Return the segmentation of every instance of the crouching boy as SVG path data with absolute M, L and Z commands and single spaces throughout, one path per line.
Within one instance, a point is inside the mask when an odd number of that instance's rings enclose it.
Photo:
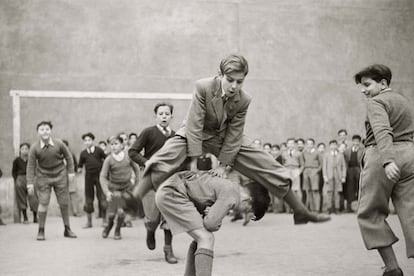
M 267 190 L 262 186 L 256 183 L 251 183 L 243 187 L 236 183 L 224 178 L 213 175 L 206 171 L 212 168 L 211 163 L 216 164 L 215 158 L 211 156 L 207 156 L 210 162 L 206 162 L 206 158 L 202 157 L 198 159 L 198 172 L 190 171 L 184 171 L 176 173 L 164 182 L 156 192 L 156 203 L 160 211 L 169 225 L 173 234 L 175 235 L 186 231 L 194 240 L 190 245 L 187 255 L 186 266 L 184 275 L 211 275 L 212 271 L 214 243 L 214 236 L 212 232 L 219 230 L 223 219 L 231 209 L 237 209 L 240 211 L 251 210 L 254 215 L 252 219 L 257 220 L 261 219 L 264 215 L 270 202 L 270 198 Z

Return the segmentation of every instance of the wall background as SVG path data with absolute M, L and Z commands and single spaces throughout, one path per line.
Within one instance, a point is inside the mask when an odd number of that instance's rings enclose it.
M 12 100 L 8 93 L 12 89 L 191 93 L 194 80 L 216 74 L 220 58 L 231 52 L 239 52 L 246 56 L 250 65 L 250 71 L 244 89 L 255 98 L 250 108 L 245 133 L 254 138 L 259 137 L 266 141 L 279 143 L 289 137 L 314 137 L 318 141 L 327 141 L 335 137 L 338 128 L 347 128 L 349 132 L 363 134 L 364 105 L 362 96 L 352 79 L 354 72 L 371 63 L 383 63 L 390 66 L 394 74 L 393 87 L 414 100 L 414 6 L 411 0 L 300 0 L 296 1 L 280 0 L 174 1 L 90 0 L 32 1 L 0 0 L 0 164 L 5 176 L 9 176 L 13 158 L 12 139 Z M 68 139 L 74 151 L 77 155 L 82 148 L 81 133 L 93 131 L 99 140 L 119 131 L 136 132 L 153 123 L 152 107 L 157 101 L 85 100 L 24 99 L 22 103 L 22 140 L 32 142 L 36 137 L 35 125 L 39 120 L 50 119 L 55 123 L 54 136 Z M 173 127 L 177 128 L 185 114 L 188 102 L 177 100 Z

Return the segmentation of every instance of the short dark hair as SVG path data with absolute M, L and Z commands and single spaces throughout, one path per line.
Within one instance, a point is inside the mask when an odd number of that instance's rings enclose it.
M 110 143 L 114 140 L 116 140 L 120 142 L 122 145 L 124 142 L 124 140 L 122 136 L 121 135 L 126 133 L 120 133 L 120 134 L 112 136 L 108 138 L 108 142 Z
M 305 143 L 304 139 L 303 138 L 300 138 L 296 139 L 295 143 L 296 141 L 296 143 L 300 141 L 304 143 Z
M 296 142 L 296 139 L 292 137 L 288 138 L 287 138 L 286 142 L 287 142 L 291 141 Z
M 259 220 L 264 216 L 268 209 L 270 202 L 270 198 L 268 190 L 265 187 L 258 183 L 254 182 L 247 184 L 246 187 L 249 191 L 252 199 L 252 212 L 254 213 L 255 217 L 255 221 Z
M 273 143 L 272 148 L 278 148 L 276 149 L 280 150 L 280 146 L 278 144 L 274 144 Z
M 102 140 L 101 141 L 100 140 L 98 144 L 103 144 L 107 145 L 107 142 L 106 142 Z
M 352 138 L 352 140 L 357 139 L 360 141 L 362 140 L 361 136 L 359 135 L 353 135 Z
M 244 73 L 245 77 L 247 75 L 249 70 L 247 60 L 241 55 L 235 54 L 231 54 L 221 60 L 220 65 L 220 71 L 221 75 L 229 74 L 234 73 Z
M 68 148 L 69 144 L 68 141 L 64 139 L 62 139 L 62 141 Z
M 354 79 L 356 83 L 357 84 L 361 83 L 361 79 L 364 77 L 372 79 L 375 81 L 379 83 L 382 79 L 386 80 L 388 85 L 390 85 L 392 77 L 392 73 L 389 67 L 385 65 L 381 64 L 374 64 L 363 69 L 356 74 L 355 73 Z
M 319 143 L 318 143 L 317 147 L 322 146 L 320 145 L 326 146 L 325 143 L 321 142 Z
M 343 132 L 347 135 L 348 135 L 348 134 L 346 129 L 340 129 L 340 131 L 339 129 L 337 133 L 338 135 Z
M 134 136 L 138 137 L 136 133 L 133 132 L 129 134 L 128 136 L 129 140 L 132 136 Z
M 307 141 L 312 141 L 313 143 L 314 144 L 315 144 L 315 140 L 312 138 L 308 138 Z
M 329 143 L 329 145 L 334 144 L 338 144 L 337 140 L 330 140 Z
M 165 102 L 159 102 L 161 103 L 157 103 L 154 108 L 154 113 L 157 114 L 159 107 L 164 106 L 165 106 L 169 107 L 171 114 L 173 114 L 173 110 L 174 108 L 172 104 Z
M 20 150 L 23 146 L 27 146 L 30 150 L 30 144 L 26 142 L 22 142 L 24 143 L 21 143 L 19 148 Z
M 44 125 L 48 125 L 50 128 L 51 130 L 53 127 L 53 126 L 51 122 L 52 121 L 42 121 L 38 123 L 36 129 L 38 130 L 40 126 Z
M 267 144 L 267 146 L 272 147 L 271 143 L 267 142 L 263 144 L 263 146 L 264 148 Z
M 83 141 L 86 137 L 90 137 L 93 141 L 95 138 L 95 137 L 93 133 L 89 132 L 87 133 L 86 133 L 81 136 L 82 138 Z

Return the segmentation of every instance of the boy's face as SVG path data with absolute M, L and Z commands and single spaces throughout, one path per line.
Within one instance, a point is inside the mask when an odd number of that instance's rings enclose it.
M 93 141 L 91 137 L 87 136 L 86 135 L 84 139 L 84 143 L 86 147 L 87 148 L 91 148 L 93 144 Z
M 345 132 L 339 132 L 338 136 L 338 140 L 341 141 L 345 141 L 347 137 L 347 133 Z
M 156 122 L 162 127 L 168 127 L 172 118 L 173 117 L 170 109 L 169 106 L 162 106 L 158 107 L 156 115 Z
M 129 145 L 133 145 L 137 139 L 138 138 L 134 135 L 132 135 L 129 139 Z
M 337 143 L 332 143 L 328 145 L 330 146 L 329 147 L 331 151 L 336 151 L 338 147 Z
M 128 144 L 128 138 L 127 134 L 121 134 L 120 136 L 123 140 L 123 144 L 126 145 Z
M 325 145 L 321 144 L 320 146 L 319 144 L 318 151 L 320 152 L 324 152 L 325 150 Z
M 380 92 L 388 87 L 386 80 L 383 80 L 379 82 L 377 82 L 371 78 L 363 77 L 361 79 L 361 91 L 367 98 L 371 98 L 377 96 Z
M 303 151 L 303 150 L 305 146 L 303 142 L 304 141 L 299 140 L 297 143 L 298 150 Z
M 358 139 L 353 139 L 352 141 L 352 145 L 355 146 L 359 146 L 360 144 L 360 140 Z
M 20 152 L 21 156 L 27 156 L 29 152 L 29 147 L 25 145 L 20 148 Z
M 280 150 L 278 149 L 280 148 L 274 147 L 271 148 L 271 152 L 274 156 L 275 155 L 279 154 Z
M 49 125 L 40 125 L 38 129 L 38 135 L 41 139 L 45 141 L 48 140 L 49 140 L 51 133 L 51 127 L 50 129 Z
M 255 148 L 261 148 L 262 147 L 261 142 L 260 140 L 256 139 L 255 141 L 254 139 L 252 146 Z
M 121 142 L 117 140 L 113 140 L 112 142 L 111 140 L 111 149 L 113 153 L 117 154 L 121 152 L 123 150 L 124 146 L 124 145 L 120 143 Z
M 314 148 L 314 142 L 310 140 L 309 139 L 306 143 L 306 148 L 310 150 Z
M 287 141 L 287 149 L 289 150 L 293 150 L 295 147 L 295 141 L 291 140 Z
M 99 145 L 101 149 L 105 151 L 106 149 L 106 144 L 102 143 L 99 144 Z
M 271 152 L 271 147 L 268 145 L 266 145 L 263 147 L 264 151 L 265 151 L 269 153 Z
M 232 72 L 234 73 L 225 74 L 221 76 L 221 85 L 223 90 L 228 98 L 230 98 L 237 94 L 242 88 L 244 81 L 245 77 L 246 77 L 244 73 Z

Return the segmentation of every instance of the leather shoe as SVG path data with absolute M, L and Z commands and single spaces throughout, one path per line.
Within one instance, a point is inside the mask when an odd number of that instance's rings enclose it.
M 44 229 L 39 229 L 38 234 L 36 239 L 40 241 L 46 240 L 45 239 L 45 234 Z
M 383 274 L 383 276 L 403 276 L 403 270 L 402 272 L 401 268 L 396 268 L 398 269 L 389 270 L 385 270 Z
M 66 225 L 64 232 L 64 237 L 71 238 L 77 238 L 76 234 L 72 232 L 70 228 L 67 226 Z
M 115 230 L 114 237 L 115 240 L 120 240 L 121 238 L 120 230 Z
M 164 250 L 165 258 L 166 262 L 170 264 L 174 264 L 178 263 L 178 261 L 176 257 L 175 257 L 171 246 L 166 246 L 168 245 L 164 246 Z
M 155 232 L 153 231 L 149 231 L 147 230 L 146 242 L 148 249 L 153 250 L 155 249 L 156 245 L 155 236 Z
M 298 213 L 294 214 L 294 224 L 296 225 L 301 224 L 305 224 L 309 222 L 318 223 L 325 222 L 331 220 L 331 218 L 329 215 L 323 214 L 319 214 L 313 213 L 305 214 Z

